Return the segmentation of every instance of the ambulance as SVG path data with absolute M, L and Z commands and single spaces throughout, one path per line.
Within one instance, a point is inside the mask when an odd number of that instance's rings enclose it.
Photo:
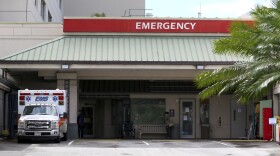
M 31 90 L 25 89 L 27 90 L 18 90 L 18 117 L 19 115 L 17 136 L 19 144 L 25 140 L 53 140 L 57 143 L 60 143 L 60 140 L 67 140 L 67 122 L 68 120 L 66 90 Z

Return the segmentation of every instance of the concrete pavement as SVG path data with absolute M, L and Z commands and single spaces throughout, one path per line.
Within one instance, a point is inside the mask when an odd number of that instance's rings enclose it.
M 30 142 L 21 144 L 17 144 L 16 140 L 0 141 L 0 155 L 7 156 L 5 155 L 11 156 L 15 155 L 38 156 L 44 155 L 51 156 L 58 156 L 62 155 L 73 156 L 79 155 L 80 156 L 92 155 L 107 156 L 115 155 L 120 156 L 132 155 L 137 156 L 148 156 L 152 155 L 171 156 L 192 155 L 203 156 L 214 155 L 212 156 L 226 155 L 251 156 L 249 155 L 264 156 L 280 156 L 280 146 L 274 142 L 232 142 L 216 140 L 143 140 L 133 140 L 111 139 L 79 139 L 75 140 L 69 140 L 65 142 L 64 141 L 59 144 L 47 141 L 41 142 Z

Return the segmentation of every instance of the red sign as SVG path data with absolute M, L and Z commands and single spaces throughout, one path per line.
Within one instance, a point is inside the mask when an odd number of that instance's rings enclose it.
M 237 21 L 235 20 L 203 19 L 145 19 L 123 18 L 110 18 L 112 19 L 106 18 L 90 18 L 86 19 L 64 19 L 64 32 L 103 32 L 126 33 L 229 33 L 229 27 L 231 23 Z M 243 21 L 246 22 L 252 23 L 252 21 Z

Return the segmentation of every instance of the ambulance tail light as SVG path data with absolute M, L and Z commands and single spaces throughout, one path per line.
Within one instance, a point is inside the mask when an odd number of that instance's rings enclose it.
M 53 93 L 53 95 L 57 95 L 58 97 L 59 102 L 57 103 L 60 105 L 64 105 L 64 93 Z
M 19 105 L 25 105 L 25 96 L 21 95 L 20 95 L 19 100 L 19 102 L 20 100 Z
M 59 100 L 61 101 L 62 100 L 63 101 L 64 100 L 64 96 L 59 96 Z
M 25 99 L 24 100 L 25 96 L 20 96 L 20 101 L 24 101 Z
M 25 101 L 21 101 L 20 100 L 19 105 L 25 105 Z
M 64 105 L 64 101 L 59 101 L 59 105 Z
M 25 96 L 29 96 L 32 94 L 27 92 L 23 93 L 21 91 L 19 98 L 19 105 L 25 105 Z

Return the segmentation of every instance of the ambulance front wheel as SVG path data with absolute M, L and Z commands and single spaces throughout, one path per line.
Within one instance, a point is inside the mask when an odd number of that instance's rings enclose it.
M 17 141 L 19 142 L 17 143 L 23 143 L 23 139 L 22 139 L 18 137 Z
M 56 143 L 60 143 L 60 136 L 58 136 L 55 140 Z

